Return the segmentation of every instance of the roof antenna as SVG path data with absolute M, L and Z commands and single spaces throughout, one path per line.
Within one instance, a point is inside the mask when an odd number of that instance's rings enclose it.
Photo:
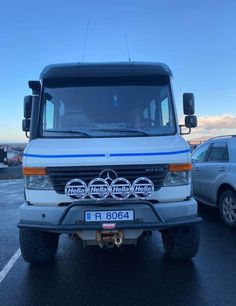
M 127 37 L 125 34 L 125 43 L 128 56 L 129 62 L 131 62 L 129 49 L 128 46 Z
M 84 42 L 83 47 L 82 54 L 81 63 L 85 62 L 84 61 L 85 52 L 87 41 L 88 32 L 89 24 L 89 20 L 88 18 L 86 29 Z

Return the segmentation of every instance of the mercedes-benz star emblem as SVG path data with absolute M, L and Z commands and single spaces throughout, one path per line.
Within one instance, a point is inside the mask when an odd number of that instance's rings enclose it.
M 114 170 L 110 169 L 106 169 L 104 170 L 100 173 L 99 177 L 103 179 L 107 182 L 110 183 L 115 180 L 118 176 L 116 172 Z

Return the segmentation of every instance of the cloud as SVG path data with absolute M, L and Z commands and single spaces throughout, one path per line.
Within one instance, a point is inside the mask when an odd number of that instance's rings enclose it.
M 212 116 L 198 116 L 198 127 L 192 130 L 190 135 L 186 136 L 186 139 L 190 140 L 194 139 L 207 139 L 215 136 L 226 135 L 236 135 L 236 115 L 226 114 L 222 114 L 224 115 Z M 181 122 L 183 121 L 182 119 Z
M 220 129 L 236 129 L 236 116 L 224 114 L 225 115 L 215 116 L 209 116 L 199 117 L 198 120 L 198 127 L 201 129 L 209 130 Z

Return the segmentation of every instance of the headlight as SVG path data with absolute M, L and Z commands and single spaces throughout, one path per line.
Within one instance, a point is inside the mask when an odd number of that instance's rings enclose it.
M 32 176 L 25 176 L 25 185 L 26 189 L 35 190 L 52 190 L 53 188 L 53 187 L 52 183 L 47 175 L 45 175 L 39 176 L 36 175 Z
M 191 172 L 189 171 L 174 171 L 172 172 L 168 172 L 165 177 L 165 179 L 163 185 L 163 186 L 167 187 L 168 186 L 174 186 L 187 185 L 191 183 Z

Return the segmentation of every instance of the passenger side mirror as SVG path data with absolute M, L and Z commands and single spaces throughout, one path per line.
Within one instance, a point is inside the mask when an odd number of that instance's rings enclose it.
M 190 116 L 186 116 L 185 119 L 185 126 L 188 128 L 193 128 L 197 127 L 197 117 L 194 115 L 188 115 Z
M 193 115 L 195 113 L 195 109 L 194 94 L 192 93 L 184 93 L 183 96 L 183 110 L 185 115 Z
M 24 118 L 29 119 L 27 118 L 31 118 L 32 104 L 32 96 L 30 95 L 26 96 L 24 98 Z

